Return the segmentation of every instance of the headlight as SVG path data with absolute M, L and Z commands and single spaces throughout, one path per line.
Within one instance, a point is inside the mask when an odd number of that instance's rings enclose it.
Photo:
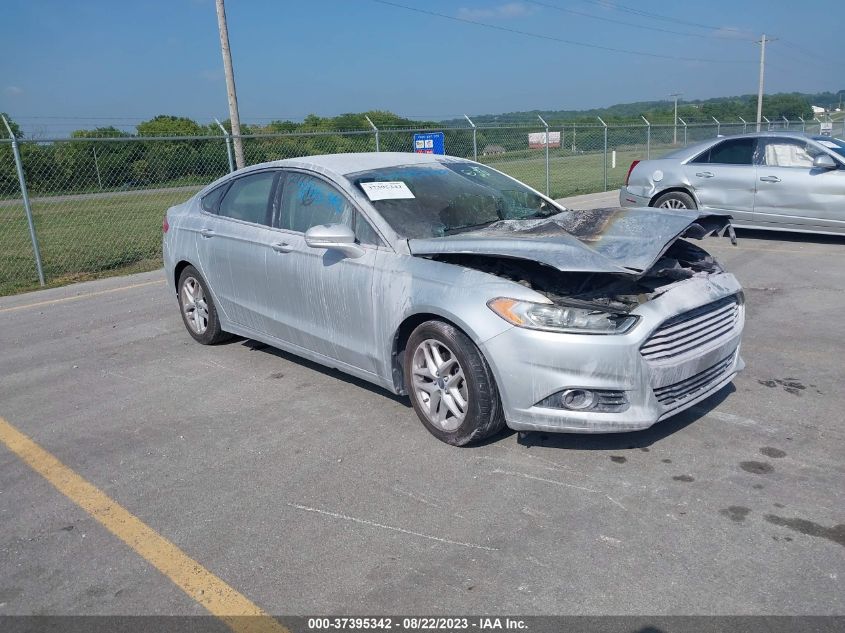
M 566 332 L 585 334 L 621 334 L 630 330 L 638 320 L 638 317 L 630 315 L 618 315 L 591 309 L 520 301 L 508 298 L 496 298 L 487 303 L 488 307 L 499 316 L 515 326 L 545 331 Z

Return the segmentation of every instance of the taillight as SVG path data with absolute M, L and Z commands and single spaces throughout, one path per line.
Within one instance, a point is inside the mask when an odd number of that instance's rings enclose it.
M 169 229 L 169 225 L 166 213 L 163 219 L 162 226 L 163 233 L 167 233 Z
M 629 183 L 629 179 L 631 174 L 633 170 L 640 161 L 638 160 L 634 160 L 631 164 L 625 178 L 624 184 L 626 187 Z

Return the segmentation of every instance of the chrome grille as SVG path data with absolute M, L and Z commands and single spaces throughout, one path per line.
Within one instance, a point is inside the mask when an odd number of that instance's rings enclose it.
M 707 390 L 722 379 L 733 363 L 735 352 L 727 357 L 705 370 L 686 379 L 673 384 L 653 389 L 654 393 L 659 402 L 666 407 L 675 407 Z
M 739 314 L 739 303 L 737 297 L 734 295 L 681 314 L 666 321 L 657 328 L 642 346 L 640 350 L 643 357 L 651 361 L 660 361 L 674 358 L 703 347 L 710 347 L 727 338 L 733 333 Z

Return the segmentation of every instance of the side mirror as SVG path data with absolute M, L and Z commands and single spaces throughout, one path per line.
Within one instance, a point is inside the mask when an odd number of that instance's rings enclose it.
M 314 225 L 307 230 L 304 236 L 306 244 L 310 247 L 335 250 L 339 251 L 349 258 L 359 258 L 366 252 L 355 241 L 355 235 L 351 228 L 344 224 Z
M 837 169 L 837 165 L 833 158 L 826 154 L 820 154 L 815 157 L 813 164 L 814 168 L 829 170 Z

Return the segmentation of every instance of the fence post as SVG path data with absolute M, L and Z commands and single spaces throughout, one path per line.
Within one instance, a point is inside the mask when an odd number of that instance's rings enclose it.
M 716 122 L 717 126 L 717 137 L 720 136 L 720 122 L 714 117 L 716 116 L 711 116 L 712 119 Z
M 651 125 L 649 121 L 642 115 L 641 116 L 641 117 L 646 124 L 647 126 L 647 160 L 650 159 L 650 129 Z
M 476 126 L 470 118 L 465 113 L 464 117 L 468 121 L 472 128 L 473 142 L 473 158 L 477 163 L 477 131 Z
M 545 128 L 545 165 L 546 187 L 546 193 L 547 197 L 550 196 L 550 175 L 549 152 L 549 146 L 550 142 L 549 135 L 549 126 L 543 118 L 538 114 L 537 116 Z
M 97 156 L 96 151 L 96 145 L 92 145 L 93 156 L 95 165 L 95 169 L 98 181 L 99 188 L 102 190 L 103 189 L 101 176 L 99 168 Z
M 745 134 L 747 130 L 747 123 L 742 116 L 738 117 L 743 124 L 743 133 Z
M 365 115 L 365 118 L 371 127 L 374 132 L 375 138 L 376 152 L 380 152 L 379 135 L 379 131 L 378 129 L 367 115 Z
M 800 116 L 798 117 L 802 124 L 802 132 L 805 132 L 806 124 L 804 119 L 802 119 L 804 118 Z
M 1 117 L 10 137 L 23 201 L 33 248 L 33 251 L 40 285 L 44 287 L 45 283 L 40 250 L 35 229 L 34 222 L 21 159 L 16 138 L 4 116 Z
M 685 121 L 680 117 L 678 117 L 678 118 L 684 127 L 684 146 L 687 146 L 687 125 Z
M 762 119 L 766 122 L 767 126 L 767 130 L 770 131 L 771 129 L 771 122 L 767 117 L 763 116 L 762 115 Z
M 785 122 L 785 129 L 789 129 L 789 119 L 786 117 L 782 115 L 782 117 Z
M 234 171 L 234 166 L 232 152 L 231 139 L 229 133 L 216 117 L 214 120 L 223 132 L 225 140 L 227 151 L 229 170 L 230 174 Z
M 607 191 L 608 185 L 608 173 L 607 160 L 608 138 L 608 126 L 601 118 L 597 116 L 597 119 L 600 121 L 604 128 L 604 150 L 603 154 L 604 160 L 604 191 Z

